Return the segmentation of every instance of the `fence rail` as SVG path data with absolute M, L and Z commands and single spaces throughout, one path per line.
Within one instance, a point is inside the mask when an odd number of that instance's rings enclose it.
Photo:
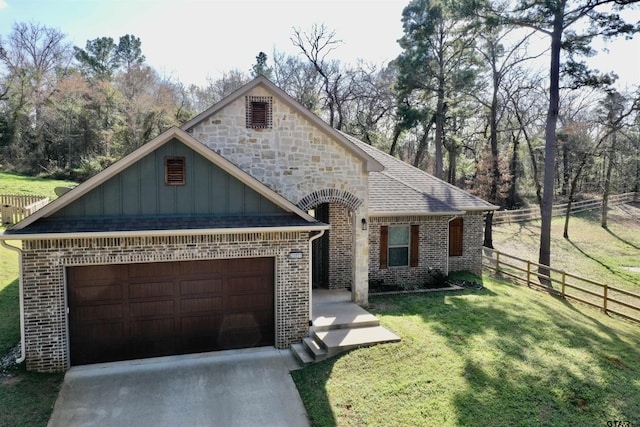
M 493 224 L 507 223 L 540 219 L 540 207 L 523 209 L 498 211 L 494 212 L 493 220 Z M 573 202 L 571 208 L 571 213 L 576 213 L 602 208 L 602 199 L 591 199 L 586 201 Z M 640 197 L 639 193 L 632 192 L 609 196 L 608 202 L 609 206 L 613 206 L 621 204 L 628 203 L 638 200 Z M 568 206 L 568 202 L 563 204 L 553 205 L 552 212 L 552 216 L 565 216 Z
M 4 195 L 0 194 L 0 224 L 5 225 L 9 225 L 17 223 L 29 215 L 40 209 L 50 202 L 48 197 L 27 195 Z
M 606 313 L 611 313 L 635 322 L 640 323 L 640 294 L 613 286 L 600 283 L 596 281 L 549 267 L 524 259 L 484 247 L 483 252 L 483 268 L 497 274 L 508 277 L 531 288 L 544 291 L 563 298 L 580 302 L 601 310 Z M 543 282 L 559 285 L 559 289 L 548 286 Z M 540 274 L 541 267 L 547 274 Z

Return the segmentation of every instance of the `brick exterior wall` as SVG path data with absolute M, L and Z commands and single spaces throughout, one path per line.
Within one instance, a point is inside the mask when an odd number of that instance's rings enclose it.
M 331 226 L 329 233 L 329 289 L 341 289 L 351 287 L 353 271 L 353 244 L 352 221 L 350 213 L 347 208 L 339 204 L 331 203 L 329 206 L 329 223 Z
M 369 219 L 369 280 L 384 280 L 385 284 L 393 285 L 404 284 L 414 284 L 423 282 L 428 275 L 429 269 L 438 270 L 444 273 L 462 270 L 472 271 L 477 274 L 481 274 L 482 238 L 482 213 L 472 213 L 464 216 L 463 235 L 463 256 L 453 257 L 448 257 L 448 222 L 451 216 L 407 217 L 373 217 Z M 399 225 L 419 225 L 419 261 L 417 267 L 389 267 L 385 269 L 380 269 L 380 227 L 384 225 L 388 226 Z
M 275 258 L 275 346 L 283 350 L 308 335 L 309 309 L 309 256 L 308 233 L 287 233 L 283 232 L 221 235 L 72 239 L 64 240 L 24 241 L 22 258 L 25 320 L 25 347 L 27 370 L 50 372 L 65 371 L 69 366 L 66 306 L 65 267 L 77 265 L 140 263 L 232 258 L 271 257 Z M 294 260 L 287 257 L 293 249 L 303 251 L 303 258 Z
M 466 214 L 463 218 L 463 252 L 462 256 L 449 257 L 449 271 L 469 271 L 480 276 L 482 272 L 482 247 L 484 238 L 483 233 L 484 227 L 483 212 L 473 212 Z

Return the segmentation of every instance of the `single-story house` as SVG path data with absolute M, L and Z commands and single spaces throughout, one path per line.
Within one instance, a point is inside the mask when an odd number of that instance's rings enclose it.
M 172 128 L 4 232 L 0 242 L 20 252 L 20 287 L 23 351 L 29 371 L 63 371 L 74 365 L 265 345 L 284 349 L 308 336 L 312 287 L 349 288 L 356 304 L 367 305 L 369 281 L 396 283 L 424 280 L 430 270 L 481 272 L 483 213 L 496 207 L 343 133 L 336 131 L 264 77 L 258 77 L 182 126 Z

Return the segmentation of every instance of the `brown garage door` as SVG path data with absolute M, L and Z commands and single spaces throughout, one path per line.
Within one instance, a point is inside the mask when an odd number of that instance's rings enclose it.
M 70 267 L 67 271 L 71 365 L 75 365 L 227 349 L 274 345 L 274 263 L 272 258 L 239 259 Z

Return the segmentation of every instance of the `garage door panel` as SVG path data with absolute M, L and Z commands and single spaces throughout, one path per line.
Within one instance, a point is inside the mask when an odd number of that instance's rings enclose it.
M 89 343 L 104 344 L 111 343 L 115 341 L 121 341 L 125 335 L 124 326 L 124 322 L 99 322 L 101 323 L 85 324 L 75 329 L 70 338 L 78 342 Z
M 173 282 L 168 282 L 135 283 L 129 283 L 129 295 L 130 299 L 157 297 L 169 297 L 173 295 Z
M 130 264 L 128 271 L 128 277 L 133 278 L 158 277 L 169 277 L 175 275 L 174 270 L 175 268 L 174 263 L 143 263 L 141 264 Z
M 126 266 L 115 264 L 117 265 L 96 265 L 75 267 L 68 272 L 73 281 L 78 286 L 82 286 L 82 283 L 89 284 L 93 283 L 97 279 L 109 282 L 117 282 L 117 280 L 126 277 Z
M 272 258 L 253 258 L 249 264 L 246 259 L 231 259 L 227 260 L 228 267 L 226 272 L 230 275 L 233 275 L 237 273 L 246 274 L 244 273 L 259 274 L 264 274 L 269 271 L 273 271 L 273 262 Z
M 172 319 L 156 319 L 152 320 L 142 320 L 130 322 L 130 335 L 132 339 L 154 338 L 169 337 L 173 336 L 176 332 L 175 327 L 175 321 Z
M 221 315 L 207 315 L 182 317 L 180 322 L 182 334 L 183 336 L 193 338 L 194 336 L 209 337 L 214 337 L 217 339 L 219 332 L 219 325 L 223 322 L 224 315 L 220 314 Z
M 182 261 L 169 263 L 131 264 L 122 266 L 70 267 L 67 271 L 69 303 L 70 352 L 72 365 L 226 349 L 270 345 L 274 344 L 274 258 L 251 259 Z
M 225 268 L 226 260 L 210 260 L 206 261 L 181 262 L 178 266 L 178 274 L 181 276 L 196 276 L 198 275 L 210 277 L 214 277 L 223 275 Z
M 76 307 L 70 311 L 74 318 L 81 322 L 119 320 L 123 318 L 123 305 L 118 303 L 118 304 L 87 305 Z
M 229 307 L 232 312 L 249 312 L 265 310 L 270 310 L 273 304 L 272 299 L 265 295 L 246 294 L 248 295 L 233 295 L 228 298 L 229 303 Z
M 272 283 L 269 279 L 265 277 L 247 276 L 229 278 L 230 292 L 234 292 L 238 291 L 243 292 L 257 292 L 270 293 L 272 289 Z
M 208 298 L 195 298 L 183 299 L 180 301 L 181 313 L 186 314 L 209 312 L 223 312 L 223 297 L 210 297 Z
M 80 304 L 86 301 L 89 301 L 93 303 L 98 302 L 104 302 L 122 299 L 122 285 L 93 285 L 91 286 L 82 287 L 74 289 L 69 295 L 69 298 L 76 303 Z
M 220 277 L 219 279 L 211 279 L 189 280 L 180 280 L 180 294 L 184 296 L 216 294 L 223 293 L 223 281 Z
M 168 316 L 173 316 L 175 313 L 175 300 L 164 300 L 162 301 L 133 302 L 129 304 L 129 308 L 130 318 L 135 319 L 145 317 Z

